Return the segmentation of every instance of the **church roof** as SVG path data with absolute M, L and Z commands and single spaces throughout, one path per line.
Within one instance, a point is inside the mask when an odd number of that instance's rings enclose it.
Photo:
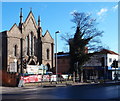
M 10 28 L 11 29 L 7 31 L 11 32 L 15 32 L 13 30 L 15 29 L 16 30 L 21 33 L 20 28 L 20 24 L 23 24 L 22 25 L 23 30 L 27 27 L 31 26 L 32 24 L 32 28 L 35 28 L 37 33 L 38 30 L 40 30 L 40 33 L 43 38 L 43 40 L 44 38 L 46 42 L 47 40 L 50 41 L 54 42 L 54 40 L 50 34 L 48 30 L 46 31 L 44 35 L 42 35 L 42 27 L 37 25 L 35 18 L 33 14 L 32 10 L 31 10 L 28 15 L 26 19 L 24 19 L 26 20 L 22 22 L 21 20 L 21 23 L 20 22 L 18 26 L 16 23 Z M 22 12 L 20 17 L 24 17 L 22 15 Z M 18 30 L 19 30 L 20 31 L 18 31 Z
M 17 35 L 19 33 L 20 34 L 21 33 L 19 28 L 16 23 L 10 28 L 9 32 L 14 31 L 14 30 L 18 31 Z
M 37 30 L 37 26 L 35 18 L 32 12 L 33 11 L 30 11 L 24 23 L 24 26 L 26 26 L 30 19 L 32 20 L 34 25 L 35 25 L 35 26 Z
M 51 37 L 49 38 L 53 39 L 48 30 L 47 30 L 44 36 L 42 37 Z
M 10 31 L 14 28 L 16 28 L 20 31 L 16 23 L 10 28 L 9 32 Z

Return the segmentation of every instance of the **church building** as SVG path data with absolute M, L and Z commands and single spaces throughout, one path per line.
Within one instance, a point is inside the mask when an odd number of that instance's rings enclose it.
M 18 26 L 16 23 L 12 26 L 10 30 L 6 31 L 0 33 L 0 39 L 2 43 L 0 50 L 0 58 L 2 66 L 2 70 L 4 70 L 8 72 L 12 71 L 12 70 L 9 69 L 12 67 L 16 67 L 14 69 L 16 68 L 16 70 L 13 70 L 15 72 L 22 73 L 26 73 L 26 70 L 27 66 L 24 67 L 24 63 L 25 61 L 26 65 L 39 65 L 43 64 L 43 65 L 47 66 L 48 70 L 48 71 L 52 71 L 55 66 L 54 57 L 54 40 L 51 36 L 48 30 L 46 32 L 43 36 L 42 33 L 42 29 L 41 25 L 40 16 L 38 16 L 38 22 L 36 23 L 34 16 L 32 12 L 33 11 L 30 11 L 25 21 L 23 23 L 23 18 L 22 9 L 21 7 L 20 14 L 20 21 Z M 16 63 L 18 65 L 16 65 L 12 63 Z

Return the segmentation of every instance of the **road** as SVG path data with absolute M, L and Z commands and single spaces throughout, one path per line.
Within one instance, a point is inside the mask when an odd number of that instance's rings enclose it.
M 3 90 L 2 95 L 2 99 L 113 99 L 120 98 L 120 85 L 110 85 L 112 86 L 104 85 L 77 85 L 73 86 L 59 87 L 49 87 L 43 88 L 35 86 L 33 87 L 14 88 L 9 89 L 8 87 L 8 90 Z

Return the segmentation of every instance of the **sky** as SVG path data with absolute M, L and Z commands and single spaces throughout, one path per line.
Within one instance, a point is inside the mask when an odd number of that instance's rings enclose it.
M 0 0 L 3 2 L 119 2 L 119 0 L 56 0 L 58 1 L 54 0 L 16 0 L 18 1 L 14 0 Z
M 61 39 L 61 36 L 65 34 L 66 33 L 73 34 L 75 33 L 75 29 L 71 28 L 75 25 L 74 24 L 71 20 L 73 18 L 71 14 L 71 13 L 75 11 L 87 13 L 90 13 L 92 18 L 93 18 L 97 19 L 97 23 L 100 23 L 96 26 L 100 31 L 104 31 L 103 36 L 100 38 L 103 46 L 109 47 L 109 49 L 113 51 L 118 52 L 118 3 L 116 2 L 2 2 L 2 28 L 0 31 L 8 30 L 12 27 L 14 23 L 19 24 L 19 18 L 20 8 L 23 8 L 23 20 L 24 22 L 30 11 L 30 7 L 31 8 L 37 23 L 38 16 L 40 15 L 41 20 L 41 24 L 43 31 L 43 36 L 47 29 L 55 40 L 55 32 L 59 30 L 61 32 L 57 35 L 58 39 L 58 52 L 65 51 L 63 52 L 69 51 L 68 47 L 66 45 L 65 41 Z

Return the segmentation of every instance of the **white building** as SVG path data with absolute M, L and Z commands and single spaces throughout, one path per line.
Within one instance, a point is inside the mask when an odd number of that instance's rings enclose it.
M 113 81 L 115 76 L 115 72 L 117 73 L 118 77 L 119 80 L 120 78 L 120 68 L 116 68 L 116 69 L 112 67 L 111 66 L 114 60 L 118 61 L 118 56 L 120 55 L 112 51 L 106 49 L 102 49 L 101 51 L 93 53 L 94 54 L 90 59 L 90 60 L 86 62 L 84 66 L 86 69 L 86 70 L 91 69 L 95 70 L 94 71 L 94 74 L 97 75 L 97 78 L 101 77 L 101 76 L 107 79 L 112 79 Z

